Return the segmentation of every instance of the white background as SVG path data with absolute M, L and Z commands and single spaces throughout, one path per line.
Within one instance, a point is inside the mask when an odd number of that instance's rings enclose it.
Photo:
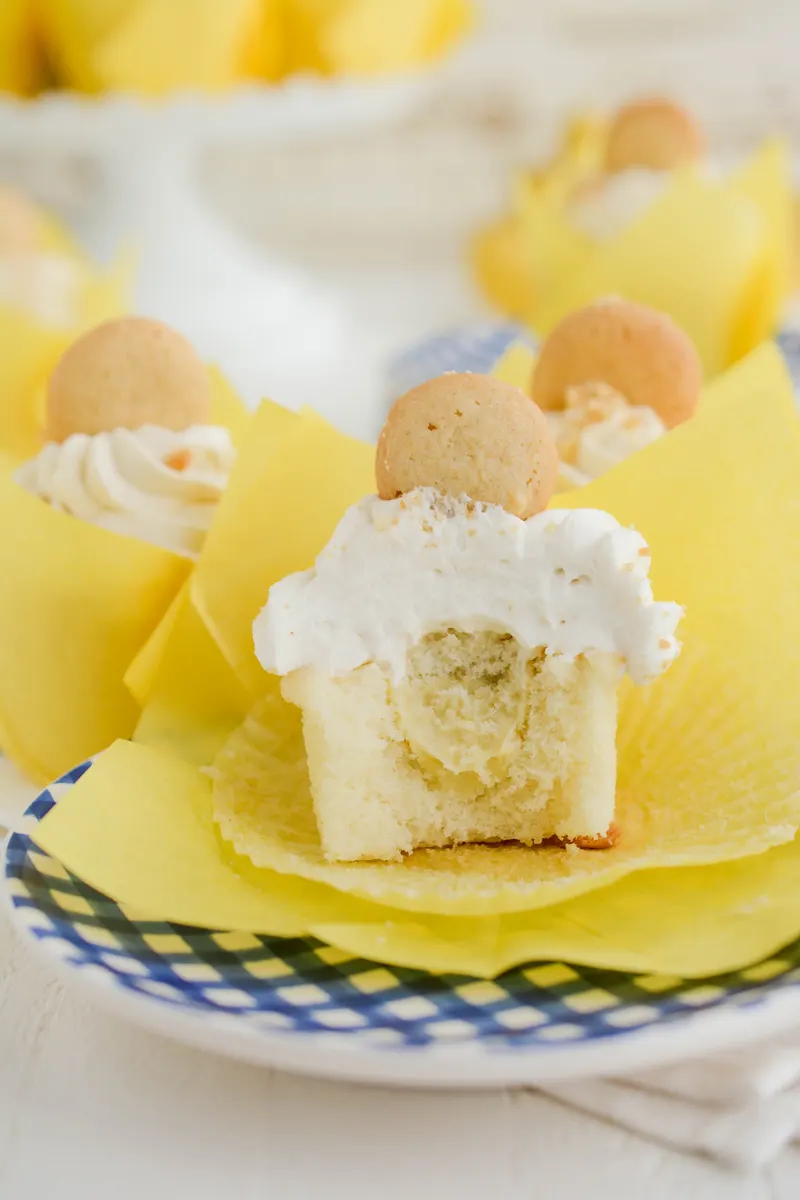
M 138 1200 L 147 1197 L 301 1200 L 307 1197 L 491 1197 L 495 1200 L 580 1200 L 588 1196 L 618 1200 L 795 1200 L 800 1193 L 800 1151 L 789 1151 L 763 1176 L 743 1179 L 645 1142 L 529 1093 L 478 1095 L 394 1093 L 296 1079 L 204 1056 L 124 1026 L 74 997 L 31 960 L 0 921 L 0 1197 L 4 1200 Z M 544 152 L 564 112 L 578 101 L 611 101 L 644 89 L 675 92 L 701 113 L 718 153 L 742 153 L 769 127 L 800 138 L 800 71 L 797 64 L 799 3 L 720 0 L 607 0 L 492 0 L 485 39 L 453 67 L 450 93 L 406 130 L 348 142 L 272 150 L 220 147 L 206 160 L 205 177 L 209 199 L 255 245 L 291 256 L 340 298 L 360 336 L 359 363 L 349 357 L 336 377 L 320 382 L 317 400 L 357 431 L 371 434 L 381 419 L 375 377 L 385 356 L 417 336 L 473 316 L 480 308 L 463 265 L 463 246 L 471 230 L 503 205 L 511 166 Z M 85 226 L 102 212 L 102 177 L 90 163 L 66 163 L 55 173 L 30 154 L 0 161 L 2 173 L 19 173 Z

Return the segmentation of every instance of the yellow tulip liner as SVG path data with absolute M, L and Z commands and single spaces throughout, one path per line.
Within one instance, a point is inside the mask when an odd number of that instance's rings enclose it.
M 275 83 L 289 73 L 310 71 L 325 75 L 374 75 L 410 70 L 433 62 L 467 31 L 473 17 L 469 0 L 321 0 L 151 0 L 134 0 L 109 12 L 109 0 L 39 0 L 44 40 L 59 76 L 71 86 L 87 92 L 126 91 L 156 98 L 183 87 L 214 93 L 255 78 Z
M 140 0 L 111 8 L 107 0 L 40 0 L 39 5 L 43 39 L 58 76 L 67 84 L 85 92 L 130 91 L 155 98 L 177 88 L 196 88 L 212 92 L 226 88 L 245 78 L 256 67 L 268 68 L 267 48 L 261 39 L 274 32 L 267 24 L 267 7 L 263 0 L 180 0 Z
M 37 827 L 36 841 L 74 873 L 138 914 L 192 924 L 289 936 L 313 935 L 346 951 L 395 964 L 489 976 L 525 960 L 551 958 L 631 971 L 703 975 L 738 968 L 774 951 L 800 933 L 799 851 L 800 779 L 796 751 L 800 722 L 794 700 L 800 663 L 800 620 L 795 601 L 800 580 L 800 424 L 781 356 L 768 344 L 711 387 L 696 418 L 579 492 L 557 498 L 559 506 L 598 506 L 640 529 L 652 547 L 655 594 L 685 602 L 684 653 L 667 675 L 648 689 L 624 689 L 619 740 L 622 839 L 618 850 L 595 852 L 476 847 L 414 854 L 402 864 L 327 865 L 322 861 L 310 812 L 296 713 L 278 699 L 276 682 L 256 673 L 248 627 L 274 578 L 311 562 L 344 508 L 366 488 L 370 453 L 313 417 L 263 408 L 223 506 L 229 503 L 195 575 L 133 673 L 150 693 L 136 743 L 117 742 Z M 218 837 L 214 806 L 237 844 L 265 865 L 257 866 Z M 323 463 L 330 480 L 319 492 Z
M 390 0 L 351 0 L 345 3 L 309 4 L 307 0 L 289 0 L 289 11 L 308 21 L 309 14 L 313 12 L 313 29 L 304 40 L 316 68 L 329 75 L 364 76 L 401 72 L 427 65 L 439 58 L 472 25 L 473 6 L 465 0 L 406 0 L 402 5 Z
M 544 172 L 545 183 L 529 176 L 517 180 L 511 214 L 479 235 L 473 249 L 473 263 L 479 283 L 493 305 L 525 321 L 542 337 L 568 312 L 604 295 L 619 294 L 667 312 L 693 337 L 708 376 L 712 377 L 750 351 L 777 327 L 790 287 L 795 248 L 790 169 L 786 146 L 776 138 L 765 143 L 740 170 L 725 180 L 711 179 L 691 167 L 676 170 L 663 194 L 616 236 L 599 243 L 570 224 L 567 201 L 577 182 L 592 175 L 598 141 L 582 157 L 568 148 L 563 152 L 571 169 L 559 161 Z
M 34 93 L 41 84 L 43 76 L 43 66 L 38 42 L 34 8 L 31 0 L 3 0 L 0 10 L 0 91 L 28 95 Z
M 120 536 L 57 511 L 19 487 L 13 479 L 13 463 L 7 458 L 0 474 L 0 571 L 5 582 L 0 594 L 0 748 L 33 779 L 44 784 L 119 737 L 131 736 L 139 719 L 139 707 L 122 680 L 127 668 L 156 628 L 189 575 L 190 560 L 132 538 Z M 221 375 L 211 368 L 215 422 L 229 426 L 235 441 L 241 438 L 248 416 Z

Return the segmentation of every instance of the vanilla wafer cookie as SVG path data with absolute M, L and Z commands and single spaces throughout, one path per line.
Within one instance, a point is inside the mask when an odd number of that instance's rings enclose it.
M 632 167 L 642 167 L 658 170 L 669 170 L 700 158 L 703 152 L 703 138 L 697 124 L 688 112 L 676 104 L 666 99 L 654 98 L 633 102 L 619 109 L 610 126 L 606 148 L 606 169 L 612 173 Z
M 522 391 L 498 379 L 477 374 L 453 373 L 435 378 L 405 394 L 394 404 L 380 437 L 376 457 L 376 475 L 380 498 L 393 499 L 420 486 L 432 487 L 445 494 L 495 504 L 524 519 L 543 510 L 554 492 L 557 472 L 557 451 L 543 414 Z
M 47 389 L 45 434 L 48 441 L 62 442 L 74 433 L 94 434 L 119 428 L 138 429 L 148 424 L 178 431 L 210 422 L 211 397 L 208 371 L 190 343 L 176 331 L 156 320 L 139 317 L 125 317 L 104 323 L 81 337 L 65 352 L 53 372 Z
M 568 314 L 551 332 L 544 342 L 534 369 L 531 391 L 534 400 L 544 412 L 564 409 L 568 389 L 588 384 L 604 384 L 615 390 L 631 405 L 650 407 L 670 429 L 692 416 L 698 401 L 702 380 L 702 369 L 699 357 L 690 339 L 670 317 L 654 309 L 626 300 L 611 299 L 599 301 Z

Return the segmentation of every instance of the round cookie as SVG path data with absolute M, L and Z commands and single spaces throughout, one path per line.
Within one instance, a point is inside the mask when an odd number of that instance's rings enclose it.
M 35 207 L 13 188 L 0 183 L 0 257 L 22 254 L 33 254 L 38 250 L 41 236 L 41 222 Z
M 62 442 L 74 433 L 94 434 L 120 428 L 136 429 L 148 424 L 178 431 L 209 422 L 211 406 L 210 382 L 206 368 L 190 343 L 173 329 L 151 318 L 125 317 L 103 323 L 77 340 L 63 355 L 50 377 L 46 401 L 45 434 L 48 441 Z
M 490 376 L 451 373 L 435 378 L 405 394 L 394 403 L 379 439 L 376 457 L 376 477 L 380 498 L 393 499 L 420 486 L 430 486 L 450 496 L 466 495 L 477 501 L 496 504 L 523 519 L 543 510 L 554 492 L 558 467 L 557 451 L 543 413 L 521 390 Z
M 688 419 L 695 411 L 702 382 L 702 369 L 699 357 L 690 338 L 665 314 L 628 300 L 603 300 L 568 314 L 551 332 L 543 344 L 533 373 L 531 391 L 534 400 L 545 412 L 564 409 L 567 389 L 587 383 L 603 383 L 609 385 L 631 405 L 651 407 L 670 429 Z
M 690 114 L 671 101 L 656 98 L 634 102 L 620 108 L 610 126 L 606 148 L 606 169 L 611 173 L 634 167 L 641 167 L 656 170 L 669 170 L 685 163 L 696 161 L 703 153 L 703 141 L 701 133 Z

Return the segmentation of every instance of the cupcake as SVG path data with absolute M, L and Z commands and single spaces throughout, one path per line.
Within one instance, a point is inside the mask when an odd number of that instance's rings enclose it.
M 532 398 L 545 413 L 559 453 L 559 483 L 569 487 L 585 485 L 692 416 L 698 403 L 702 381 L 702 364 L 689 338 L 667 315 L 629 301 L 611 297 L 575 311 L 563 319 L 544 341 L 534 368 L 530 386 Z
M 131 737 L 139 718 L 139 704 L 125 682 L 126 671 L 184 589 L 218 507 L 248 416 L 218 371 L 203 364 L 183 337 L 155 320 L 127 317 L 101 324 L 80 338 L 61 356 L 49 380 L 34 430 L 38 450 L 0 473 L 0 573 L 7 582 L 0 595 L 3 653 L 0 657 L 0 749 L 33 779 L 44 784 L 121 737 Z
M 323 851 L 328 861 L 395 860 L 419 848 L 506 841 L 537 844 L 554 840 L 601 848 L 614 843 L 617 693 L 624 672 L 639 684 L 655 680 L 677 656 L 679 605 L 654 602 L 649 579 L 650 554 L 643 537 L 600 510 L 545 511 L 556 484 L 557 452 L 545 415 L 523 392 L 488 376 L 451 374 L 428 382 L 396 401 L 379 440 L 376 462 L 378 492 L 350 508 L 311 570 L 290 576 L 274 586 L 254 628 L 255 653 L 264 668 L 282 677 L 282 695 L 301 709 L 312 796 Z
M 480 285 L 494 306 L 529 325 L 539 337 L 546 336 L 565 315 L 603 296 L 614 293 L 667 312 L 691 337 L 709 379 L 741 359 L 776 330 L 791 291 L 796 237 L 790 160 L 787 146 L 778 138 L 768 139 L 736 170 L 723 174 L 706 157 L 702 132 L 691 114 L 667 99 L 645 99 L 625 106 L 608 120 L 586 119 L 573 122 L 552 161 L 539 169 L 518 172 L 509 212 L 480 232 L 473 245 L 473 264 Z
M 211 424 L 211 385 L 207 369 L 187 340 L 167 326 L 148 318 L 128 317 L 102 324 L 76 341 L 61 358 L 48 382 L 43 449 L 16 471 L 16 482 L 53 508 L 112 532 L 138 539 L 188 557 L 198 556 L 235 458 L 232 440 L 227 428 Z
M 567 206 L 567 217 L 576 228 L 596 241 L 603 241 L 617 234 L 661 196 L 669 185 L 672 173 L 675 169 L 700 165 L 704 152 L 703 135 L 691 114 L 670 100 L 656 98 L 637 101 L 623 106 L 614 116 L 609 125 L 601 160 L 575 188 Z

